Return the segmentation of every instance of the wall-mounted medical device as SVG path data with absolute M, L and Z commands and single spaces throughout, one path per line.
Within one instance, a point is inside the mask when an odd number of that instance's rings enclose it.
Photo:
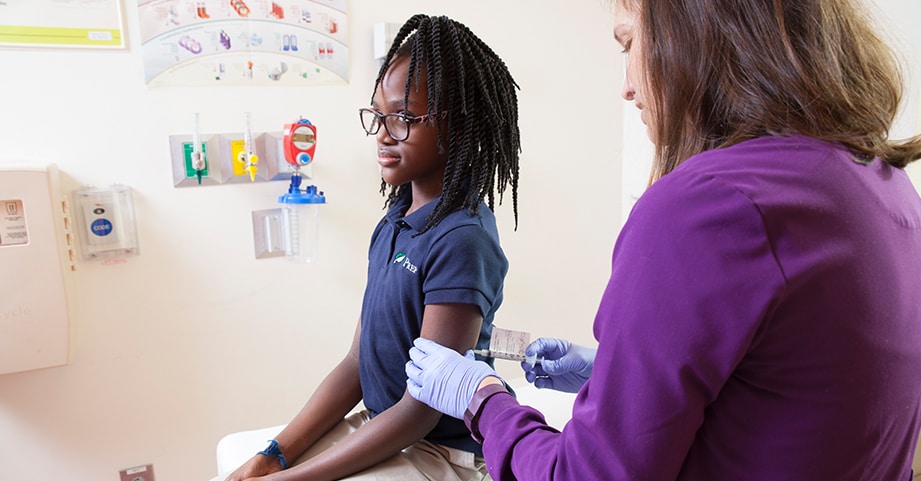
M 0 374 L 4 374 L 63 365 L 68 362 L 69 348 L 69 328 L 68 287 L 72 273 L 75 269 L 69 205 L 60 191 L 57 168 L 53 165 L 46 167 L 22 167 L 0 166 L 0 298 Z
M 198 114 L 195 114 L 192 134 L 171 135 L 169 139 L 173 176 L 174 187 L 186 187 L 259 182 L 281 180 L 288 180 L 294 169 L 285 161 L 283 132 L 253 132 L 250 125 L 250 116 L 248 112 L 244 117 L 244 129 L 240 132 L 228 132 L 212 134 L 203 134 L 199 132 Z M 300 169 L 301 176 L 310 177 L 309 169 Z
M 316 147 L 316 128 L 309 120 L 301 119 L 298 121 L 290 124 L 286 124 L 283 133 L 283 150 L 286 161 L 294 167 L 300 176 L 299 169 L 311 163 Z
M 302 118 L 295 122 L 285 125 L 282 143 L 285 161 L 291 166 L 292 172 L 288 188 L 278 199 L 283 208 L 253 211 L 254 243 L 256 258 L 278 257 L 283 256 L 298 262 L 311 262 L 316 258 L 318 250 L 319 228 L 319 206 L 326 204 L 326 197 L 314 184 L 302 188 L 303 177 L 301 171 L 312 163 L 316 146 L 317 128 L 308 120 Z
M 81 252 L 84 259 L 106 261 L 138 255 L 139 251 L 134 209 L 131 188 L 121 185 L 114 185 L 106 188 L 87 188 L 73 191 L 73 205 L 75 224 Z

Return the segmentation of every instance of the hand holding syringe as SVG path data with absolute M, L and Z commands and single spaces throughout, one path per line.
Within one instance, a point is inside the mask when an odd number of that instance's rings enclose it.
M 473 350 L 474 354 L 497 359 L 521 361 L 526 380 L 538 387 L 573 393 L 578 392 L 591 375 L 596 349 L 573 344 L 565 339 L 547 338 L 540 338 L 530 343 L 530 333 L 508 330 L 494 327 L 488 350 Z M 528 355 L 528 350 L 535 354 Z
M 526 362 L 532 368 L 542 362 L 543 358 L 536 355 L 532 356 L 526 356 L 525 351 L 530 343 L 530 333 L 510 330 L 494 327 L 490 342 L 489 350 L 473 350 L 474 354 L 489 358 L 512 360 L 522 362 Z

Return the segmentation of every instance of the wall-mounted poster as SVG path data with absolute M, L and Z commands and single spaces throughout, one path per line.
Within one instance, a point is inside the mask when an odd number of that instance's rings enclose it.
M 137 0 L 146 80 L 149 86 L 248 85 L 290 85 L 347 84 L 349 77 L 348 23 L 345 0 Z
M 120 0 L 0 0 L 0 46 L 33 47 L 121 48 L 125 47 L 124 40 L 121 6 Z

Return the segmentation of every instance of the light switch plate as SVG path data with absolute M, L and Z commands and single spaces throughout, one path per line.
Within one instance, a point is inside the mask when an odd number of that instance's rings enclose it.
M 148 465 L 139 466 L 122 470 L 119 472 L 120 476 L 120 481 L 155 481 L 154 473 L 152 464 L 146 464 Z

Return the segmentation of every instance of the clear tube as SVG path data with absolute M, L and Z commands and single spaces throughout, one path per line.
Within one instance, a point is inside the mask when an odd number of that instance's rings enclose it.
M 319 204 L 289 204 L 286 208 L 288 215 L 291 245 L 294 250 L 288 258 L 294 262 L 309 263 L 316 259 L 318 252 L 319 228 Z
M 540 365 L 543 362 L 544 358 L 543 356 L 537 356 L 536 354 L 531 356 L 525 355 L 525 362 L 529 367 L 533 369 L 536 365 Z

